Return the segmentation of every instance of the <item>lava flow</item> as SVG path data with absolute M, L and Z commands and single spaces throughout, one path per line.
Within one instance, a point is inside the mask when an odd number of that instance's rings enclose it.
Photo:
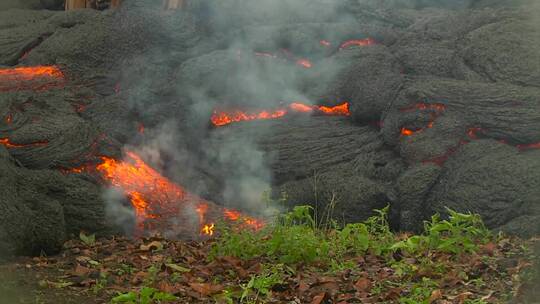
M 349 104 L 348 102 L 332 107 L 310 105 L 296 102 L 289 105 L 289 106 L 273 110 L 249 111 L 236 110 L 230 111 L 219 111 L 215 110 L 211 117 L 211 121 L 214 126 L 222 126 L 241 121 L 262 120 L 275 119 L 280 118 L 290 113 L 306 113 L 339 116 L 350 116 Z
M 11 142 L 9 138 L 0 138 L 0 144 L 4 145 L 7 148 L 21 148 L 33 146 L 43 146 L 48 144 L 48 142 L 47 141 L 28 143 L 30 144 L 19 144 Z
M 377 44 L 377 43 L 374 39 L 370 38 L 366 38 L 364 39 L 359 39 L 349 40 L 344 42 L 340 45 L 339 50 L 342 50 L 351 46 L 365 46 Z
M 4 69 L 0 69 L 0 92 L 27 90 L 32 90 L 39 91 L 62 86 L 64 83 L 64 75 L 58 67 L 54 66 L 36 66 L 34 67 L 21 67 Z
M 412 106 L 400 109 L 401 112 L 422 111 L 428 110 L 431 111 L 430 116 L 430 120 L 426 127 L 414 130 L 402 127 L 400 132 L 402 136 L 410 136 L 423 131 L 423 130 L 428 129 L 433 127 L 435 119 L 443 112 L 446 110 L 446 105 L 438 103 L 429 104 L 425 103 L 417 103 Z
M 157 228 L 152 224 L 157 222 L 160 226 L 167 225 L 168 220 L 173 220 L 190 206 L 197 212 L 200 231 L 200 234 L 213 235 L 214 223 L 205 221 L 208 213 L 221 214 L 222 218 L 237 222 L 242 227 L 249 227 L 255 229 L 260 228 L 265 224 L 260 220 L 244 216 L 239 211 L 233 211 L 240 215 L 234 218 L 229 217 L 230 210 L 221 208 L 216 205 L 188 192 L 180 186 L 170 181 L 148 165 L 136 153 L 127 151 L 125 162 L 102 156 L 102 163 L 95 168 L 100 174 L 114 186 L 120 189 L 128 196 L 135 211 L 138 233 L 142 233 L 147 229 Z

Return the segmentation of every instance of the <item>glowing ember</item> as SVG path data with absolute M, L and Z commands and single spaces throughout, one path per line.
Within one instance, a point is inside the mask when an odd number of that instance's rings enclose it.
M 225 218 L 237 222 L 243 227 L 258 229 L 265 225 L 262 221 L 242 215 L 240 212 L 226 209 L 222 210 L 216 205 L 188 192 L 180 186 L 170 181 L 148 165 L 135 153 L 127 151 L 125 162 L 102 156 L 102 162 L 96 168 L 112 185 L 121 189 L 130 199 L 135 212 L 139 234 L 147 228 L 152 228 L 149 219 L 159 220 L 160 224 L 166 225 L 168 219 L 173 219 L 188 206 L 193 206 L 198 216 L 201 234 L 212 235 L 214 226 L 206 222 L 206 215 L 212 210 L 217 211 Z M 227 215 L 233 212 L 239 215 L 235 218 L 231 218 Z
M 296 102 L 289 105 L 289 106 L 271 111 L 263 110 L 259 112 L 247 112 L 236 110 L 231 112 L 215 110 L 211 117 L 211 121 L 214 126 L 224 126 L 235 122 L 257 120 L 278 119 L 290 113 L 317 113 L 325 115 L 340 116 L 349 116 L 350 114 L 348 102 L 332 107 L 308 105 L 302 103 Z
M 144 134 L 145 130 L 144 124 L 143 123 L 139 123 L 138 126 L 138 133 L 143 134 Z
M 0 69 L 0 91 L 5 91 L 34 90 L 42 90 L 62 86 L 64 81 L 64 76 L 57 66 L 37 66 L 33 67 L 23 67 L 4 69 Z
M 372 45 L 377 43 L 374 39 L 370 38 L 364 38 L 366 39 L 362 39 L 350 40 L 346 41 L 340 45 L 339 50 L 342 50 L 351 46 L 365 46 Z
M 35 142 L 27 144 L 20 144 L 14 143 L 9 140 L 9 138 L 0 138 L 0 144 L 4 145 L 7 148 L 21 148 L 35 146 L 43 146 L 48 144 L 48 142 L 47 141 L 39 142 Z

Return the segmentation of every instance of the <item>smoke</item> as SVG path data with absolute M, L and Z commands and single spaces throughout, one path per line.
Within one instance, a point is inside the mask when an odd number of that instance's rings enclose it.
M 389 9 L 434 7 L 457 8 L 481 7 L 493 4 L 498 0 L 347 0 L 258 0 L 188 1 L 184 10 L 164 12 L 156 1 L 131 0 L 126 2 L 119 14 L 124 19 L 149 25 L 144 34 L 149 35 L 146 48 L 135 57 L 125 60 L 121 87 L 125 89 L 124 96 L 145 123 L 145 140 L 128 143 L 129 148 L 137 152 L 154 167 L 192 192 L 224 205 L 264 215 L 268 210 L 261 198 L 272 187 L 272 156 L 260 150 L 258 143 L 273 132 L 270 128 L 260 127 L 248 136 L 232 127 L 227 130 L 214 130 L 209 124 L 210 116 L 215 109 L 250 108 L 272 109 L 289 102 L 320 103 L 333 103 L 337 100 L 321 100 L 319 93 L 324 83 L 330 82 L 339 75 L 341 66 L 324 63 L 334 54 L 339 43 L 346 40 L 367 38 L 369 25 L 352 16 L 348 8 L 357 6 Z M 107 211 L 122 222 L 133 216 L 115 195 L 109 193 L 105 195 L 110 203 Z M 314 61 L 314 67 L 309 70 L 294 63 L 301 59 Z M 321 39 L 332 43 L 330 48 L 320 44 Z M 540 4 L 532 1 L 536 10 Z M 533 21 L 538 25 L 538 14 Z
M 351 35 L 350 28 L 354 20 L 342 11 L 340 1 L 274 0 L 249 1 L 241 0 L 213 1 L 189 1 L 184 11 L 165 12 L 152 1 L 133 0 L 127 2 L 118 15 L 125 20 L 151 23 L 151 35 L 148 39 L 148 47 L 142 52 L 124 62 L 121 84 L 123 97 L 128 99 L 132 108 L 145 123 L 144 140 L 128 143 L 126 148 L 133 150 L 155 168 L 190 191 L 223 205 L 259 215 L 273 213 L 275 208 L 268 206 L 263 197 L 272 187 L 271 157 L 258 147 L 259 139 L 271 135 L 271 130 L 264 127 L 248 136 L 238 136 L 234 130 L 214 130 L 209 125 L 209 119 L 214 109 L 245 108 L 259 108 L 270 109 L 292 102 L 313 103 L 319 101 L 306 94 L 305 86 L 313 86 L 306 79 L 333 78 L 339 69 L 325 69 L 323 76 L 320 71 L 314 73 L 296 64 L 298 60 L 314 54 L 322 58 L 327 52 L 314 37 L 338 41 Z M 108 216 L 128 231 L 132 229 L 135 215 L 117 191 L 106 191 L 105 196 Z M 325 29 L 328 21 L 348 26 Z M 289 25 L 293 23 L 305 23 L 303 30 L 296 30 Z M 310 39 L 310 46 L 306 48 L 306 39 Z M 138 21 L 138 15 L 144 16 L 142 21 Z M 118 22 L 129 26 L 129 22 Z

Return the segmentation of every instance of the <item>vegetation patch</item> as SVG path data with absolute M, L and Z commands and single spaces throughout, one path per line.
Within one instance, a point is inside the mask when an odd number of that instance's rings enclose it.
M 311 207 L 301 206 L 278 217 L 275 222 L 258 231 L 217 224 L 215 238 L 200 242 L 173 241 L 158 237 L 135 240 L 121 238 L 99 239 L 81 233 L 80 239 L 67 242 L 62 256 L 34 258 L 20 263 L 1 265 L 2 270 L 30 273 L 36 279 L 35 288 L 41 299 L 46 299 L 48 292 L 62 293 L 80 303 L 312 303 L 504 303 L 511 301 L 526 301 L 524 290 L 538 278 L 538 272 L 533 265 L 533 252 L 534 240 L 528 241 L 493 234 L 487 230 L 477 215 L 459 213 L 449 210 L 447 219 L 435 214 L 426 224 L 423 234 L 392 233 L 387 222 L 387 209 L 377 211 L 377 215 L 361 223 L 349 224 L 341 228 L 334 222 L 321 227 L 313 220 Z

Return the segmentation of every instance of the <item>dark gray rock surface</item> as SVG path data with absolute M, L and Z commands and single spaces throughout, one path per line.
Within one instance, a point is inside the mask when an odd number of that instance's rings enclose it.
M 86 174 L 61 174 L 58 170 L 98 162 L 100 155 L 119 157 L 123 146 L 139 148 L 150 156 L 160 155 L 158 169 L 193 192 L 222 203 L 243 202 L 242 189 L 269 182 L 274 193 L 288 192 L 287 204 L 313 204 L 320 216 L 331 210 L 336 219 L 346 222 L 361 220 L 372 214 L 372 210 L 390 204 L 393 228 L 416 231 L 433 212 L 445 212 L 445 208 L 481 213 L 489 228 L 527 236 L 539 233 L 539 150 L 529 145 L 540 142 L 540 72 L 539 30 L 529 7 L 508 7 L 497 1 L 458 1 L 447 7 L 443 1 L 263 1 L 268 8 L 242 1 L 193 1 L 184 11 L 163 12 L 155 2 L 131 0 L 115 11 L 84 10 L 65 12 L 34 10 L 30 2 L 17 2 L 21 9 L 0 10 L 0 66 L 58 65 L 65 74 L 66 85 L 46 91 L 0 92 L 0 138 L 28 146 L 0 148 L 0 237 L 2 254 L 31 254 L 56 251 L 66 236 L 82 230 L 102 232 L 107 230 L 100 179 Z M 352 114 L 346 118 L 295 114 L 275 121 L 244 122 L 220 128 L 210 127 L 209 119 L 213 109 L 250 108 L 272 109 L 296 101 L 332 106 L 348 100 Z M 374 38 L 378 44 L 338 49 L 344 40 Z M 300 58 L 311 61 L 310 70 L 296 64 Z M 258 57 L 257 52 L 276 55 Z

